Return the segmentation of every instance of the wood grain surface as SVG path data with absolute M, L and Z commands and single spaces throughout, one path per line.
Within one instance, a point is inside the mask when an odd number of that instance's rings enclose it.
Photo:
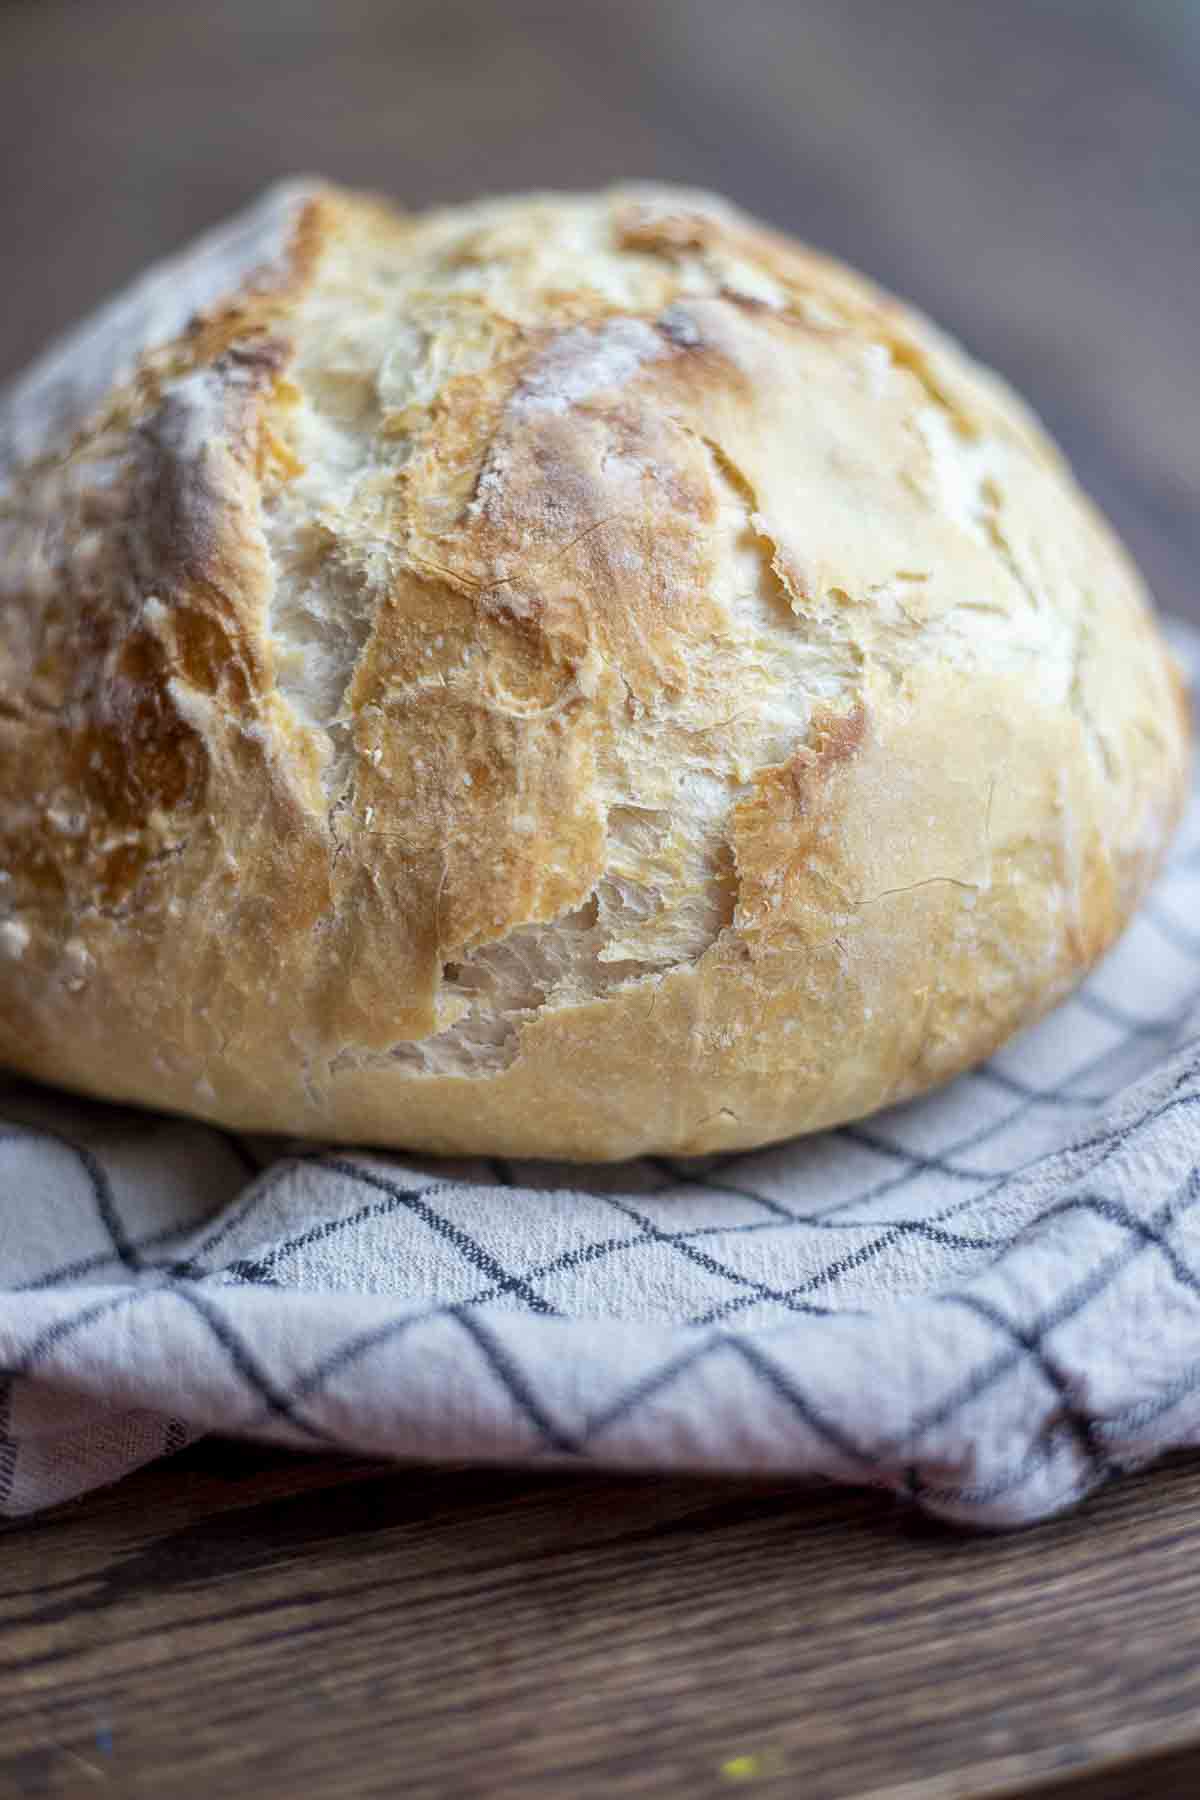
M 731 1483 L 405 1470 L 210 1444 L 57 1516 L 0 1534 L 0 1794 L 175 1796 L 580 1796 L 870 1796 L 872 1800 L 1060 1792 L 1088 1800 L 1200 1789 L 1200 1461 L 1179 1462 L 1111 1488 L 1070 1519 L 1002 1538 L 965 1538 L 930 1526 L 878 1495 Z
M 929 1528 L 877 1496 L 729 1484 L 394 1470 L 216 1445 L 195 1450 L 84 1504 L 0 1534 L 0 1795 L 256 1796 L 774 1795 L 912 1800 L 1021 1792 L 1102 1800 L 1200 1792 L 1200 1461 L 1176 1463 L 1111 1489 L 1071 1518 L 1007 1539 L 963 1539 Z M 710 185 L 864 267 L 932 312 L 1028 392 L 1132 547 L 1165 605 L 1200 619 L 1199 355 L 1200 9 L 1183 0 L 1014 0 L 990 7 L 953 0 L 504 0 L 0 0 L 0 377 L 153 256 L 175 247 L 278 175 L 302 168 L 385 189 L 414 205 L 511 187 L 587 185 L 639 174 Z

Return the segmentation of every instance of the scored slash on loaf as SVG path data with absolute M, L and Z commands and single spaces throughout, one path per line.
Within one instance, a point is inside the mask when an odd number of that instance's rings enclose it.
M 597 1158 L 742 1147 L 845 1120 L 949 1079 L 1063 996 L 1119 933 L 1158 865 L 1184 796 L 1188 731 L 1182 686 L 1130 564 L 1026 409 L 926 321 L 839 265 L 758 225 L 714 197 L 656 186 L 500 200 L 413 217 L 315 183 L 293 183 L 141 282 L 52 352 L 0 403 L 0 1060 L 43 1079 L 245 1127 L 438 1150 Z

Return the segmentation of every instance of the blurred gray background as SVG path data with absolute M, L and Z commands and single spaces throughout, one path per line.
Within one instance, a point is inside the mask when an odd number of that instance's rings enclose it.
M 1166 606 L 1200 615 L 1200 0 L 537 0 L 0 0 L 0 241 L 5 245 L 0 378 L 148 259 L 181 243 L 282 172 L 311 171 L 388 190 L 412 206 L 510 188 L 596 184 L 627 176 L 671 178 L 722 189 L 758 213 L 850 259 L 933 313 L 1028 394 L 1128 541 Z

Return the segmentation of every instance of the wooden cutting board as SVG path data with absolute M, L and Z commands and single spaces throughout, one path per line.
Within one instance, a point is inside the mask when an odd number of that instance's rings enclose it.
M 963 1537 L 929 1525 L 880 1495 L 773 1485 L 400 1469 L 216 1444 L 198 1448 L 64 1512 L 0 1532 L 0 1795 L 92 1795 L 323 1800 L 333 1796 L 707 1797 L 908 1800 L 1015 1793 L 1111 1800 L 1200 1792 L 1200 1458 L 1119 1483 L 1071 1517 L 1013 1536 Z

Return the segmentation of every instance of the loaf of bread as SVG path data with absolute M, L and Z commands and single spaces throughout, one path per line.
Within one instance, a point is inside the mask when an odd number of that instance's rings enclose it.
M 1063 997 L 1119 933 L 1159 863 L 1184 796 L 1188 737 L 1184 693 L 1133 568 L 1027 410 L 927 322 L 847 270 L 703 194 L 657 187 L 500 200 L 413 217 L 318 184 L 294 183 L 137 285 L 34 367 L 0 409 L 0 1061 L 46 1081 L 245 1127 L 430 1150 L 600 1159 L 745 1147 L 840 1122 L 946 1081 Z

